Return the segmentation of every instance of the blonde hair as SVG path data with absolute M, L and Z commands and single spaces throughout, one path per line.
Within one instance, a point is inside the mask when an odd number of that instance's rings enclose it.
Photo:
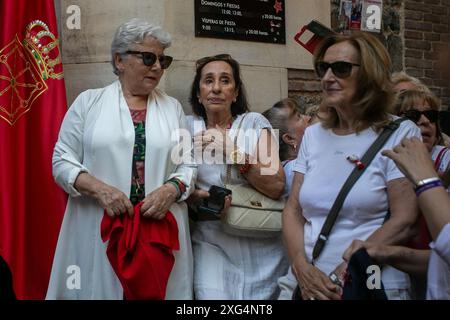
M 314 55 L 314 65 L 323 60 L 323 58 L 328 48 L 338 43 L 347 42 L 353 46 L 358 52 L 360 57 L 357 79 L 358 87 L 352 102 L 352 108 L 356 116 L 356 132 L 360 131 L 371 125 L 376 131 L 388 124 L 390 120 L 389 113 L 395 101 L 395 96 L 393 91 L 390 72 L 391 68 L 391 59 L 386 49 L 380 41 L 374 36 L 367 33 L 357 32 L 348 35 L 333 34 L 325 38 L 318 47 Z M 323 118 L 322 123 L 325 128 L 333 128 L 337 127 L 339 119 L 335 109 L 330 108 Z
M 402 83 L 406 82 L 410 83 L 414 86 L 414 90 L 422 91 L 425 92 L 429 93 L 431 92 L 428 87 L 424 84 L 417 78 L 411 76 L 402 71 L 400 72 L 396 72 L 392 74 L 391 79 L 394 87 L 399 84 Z

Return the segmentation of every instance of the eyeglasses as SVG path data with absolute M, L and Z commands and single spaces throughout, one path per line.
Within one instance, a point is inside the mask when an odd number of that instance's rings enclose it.
M 205 65 L 210 62 L 215 61 L 229 61 L 233 60 L 231 56 L 228 54 L 217 54 L 219 55 L 203 57 L 203 58 L 197 60 L 196 63 L 196 69 L 197 69 Z
M 150 52 L 130 51 L 126 51 L 126 54 L 132 54 L 141 55 L 144 65 L 149 66 L 153 66 L 158 58 L 161 68 L 162 69 L 167 69 L 170 65 L 172 63 L 173 57 L 165 55 L 162 55 L 157 57 L 154 53 Z
M 419 121 L 421 117 L 421 115 L 423 115 L 432 123 L 436 123 L 439 119 L 439 111 L 435 110 L 430 110 L 420 111 L 416 109 L 411 109 L 406 111 L 401 114 L 415 123 L 417 124 Z
M 332 63 L 328 63 L 322 61 L 315 64 L 315 70 L 317 74 L 322 79 L 330 67 L 332 71 L 335 76 L 339 78 L 346 78 L 351 75 L 352 67 L 355 66 L 360 66 L 360 64 L 355 64 L 350 62 L 342 61 L 337 61 Z

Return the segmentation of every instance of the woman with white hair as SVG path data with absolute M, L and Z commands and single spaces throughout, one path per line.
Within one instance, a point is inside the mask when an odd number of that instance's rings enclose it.
M 189 196 L 193 188 L 197 170 L 195 165 L 174 163 L 170 158 L 173 147 L 177 145 L 176 139 L 172 139 L 172 133 L 185 126 L 185 116 L 179 102 L 156 88 L 164 72 L 172 62 L 172 57 L 165 55 L 164 50 L 170 46 L 170 36 L 160 27 L 138 19 L 133 19 L 118 27 L 111 46 L 113 70 L 119 80 L 104 88 L 88 90 L 79 95 L 66 114 L 53 155 L 53 173 L 57 183 L 69 194 L 69 198 L 57 246 L 46 299 L 124 299 L 124 290 L 107 257 L 107 242 L 102 241 L 101 226 L 102 218 L 123 219 L 125 215 L 133 216 L 134 205 L 141 204 L 139 215 L 146 219 L 164 220 L 170 209 L 176 221 L 180 250 L 174 252 L 175 261 L 168 280 L 165 295 L 165 299 L 192 299 L 192 280 L 193 274 L 192 255 L 186 206 L 183 201 Z M 143 286 L 156 285 L 143 282 Z

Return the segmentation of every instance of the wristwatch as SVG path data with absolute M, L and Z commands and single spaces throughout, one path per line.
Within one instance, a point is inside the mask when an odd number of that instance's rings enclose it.
M 245 154 L 242 152 L 237 148 L 230 153 L 230 159 L 233 164 L 243 164 L 245 163 L 244 158 L 245 160 Z

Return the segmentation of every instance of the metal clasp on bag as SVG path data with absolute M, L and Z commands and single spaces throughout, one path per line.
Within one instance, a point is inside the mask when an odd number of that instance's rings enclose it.
M 262 207 L 262 206 L 261 202 L 257 201 L 250 201 L 251 205 L 257 207 Z

